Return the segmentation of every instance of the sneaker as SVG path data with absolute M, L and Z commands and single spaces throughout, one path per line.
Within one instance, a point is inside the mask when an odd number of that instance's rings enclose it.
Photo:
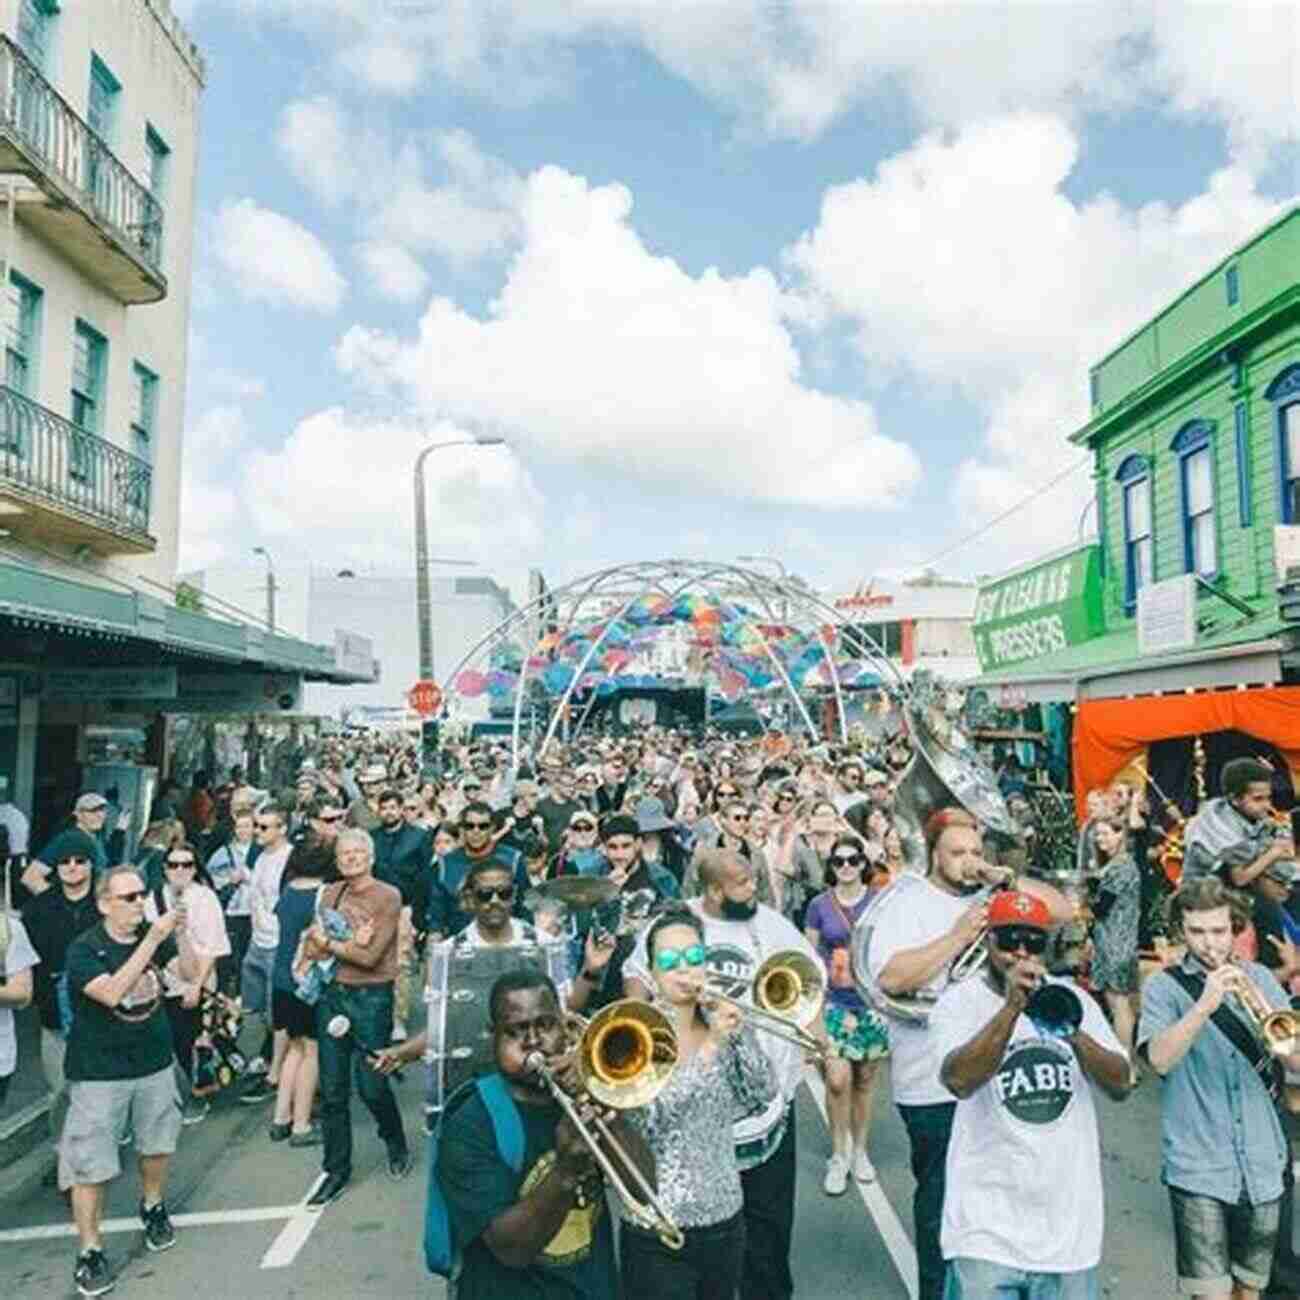
M 81 1253 L 77 1257 L 74 1273 L 74 1281 L 78 1295 L 88 1297 L 93 1297 L 105 1294 L 114 1288 L 115 1282 L 102 1249 L 94 1248 Z
M 408 1037 L 408 1032 L 405 1023 L 399 1020 L 394 1020 L 391 1035 L 391 1041 L 395 1043 L 405 1042 Z
M 210 1110 L 210 1104 L 207 1099 L 192 1096 L 186 1101 L 182 1113 L 182 1125 L 191 1126 L 199 1123 L 206 1118 Z
M 836 1196 L 843 1194 L 847 1189 L 850 1164 L 848 1157 L 837 1153 L 829 1158 L 823 1185 L 824 1190 L 827 1195 Z
M 289 1139 L 292 1133 L 292 1125 L 288 1122 L 280 1123 L 274 1122 L 269 1125 L 268 1133 L 269 1137 L 272 1142 L 281 1142 Z
M 147 1249 L 155 1253 L 165 1251 L 173 1247 L 176 1242 L 175 1233 L 164 1201 L 147 1209 L 142 1200 L 139 1209 L 141 1219 L 144 1225 L 145 1244 Z
M 394 1181 L 401 1181 L 408 1175 L 412 1167 L 412 1159 L 408 1148 L 404 1145 L 391 1144 L 388 1148 L 388 1175 Z
M 302 1148 L 321 1145 L 323 1141 L 322 1130 L 318 1124 L 312 1124 L 305 1130 L 301 1132 L 291 1132 L 287 1144 L 292 1148 Z
M 877 1175 L 873 1164 L 865 1150 L 857 1150 L 853 1158 L 852 1172 L 855 1179 L 860 1183 L 871 1183 L 876 1181 Z
M 310 1211 L 320 1211 L 340 1197 L 346 1189 L 348 1182 L 347 1178 L 337 1174 L 326 1176 L 306 1203 L 306 1209 Z
M 278 1085 L 264 1075 L 259 1075 L 254 1077 L 251 1083 L 241 1091 L 238 1101 L 242 1104 L 252 1105 L 261 1103 L 276 1096 L 278 1092 Z

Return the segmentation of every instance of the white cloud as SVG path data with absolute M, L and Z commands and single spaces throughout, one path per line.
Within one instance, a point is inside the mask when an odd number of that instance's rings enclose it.
M 429 277 L 414 257 L 399 245 L 375 242 L 368 242 L 358 246 L 357 255 L 374 289 L 383 296 L 401 303 L 409 303 L 419 300 L 428 289 Z
M 403 340 L 355 326 L 338 347 L 342 368 L 430 414 L 498 432 L 543 455 L 584 463 L 683 493 L 838 507 L 896 507 L 919 477 L 919 463 L 909 446 L 879 434 L 869 405 L 818 391 L 801 382 L 799 356 L 786 322 L 791 303 L 766 269 L 728 279 L 712 269 L 694 278 L 669 258 L 650 255 L 630 223 L 631 195 L 620 185 L 591 187 L 581 178 L 549 166 L 529 178 L 522 207 L 524 241 L 486 318 L 473 317 L 445 297 L 432 300 L 415 339 Z
M 954 503 L 975 525 L 1031 491 L 1081 456 L 1065 437 L 1087 420 L 1087 368 L 1279 210 L 1258 194 L 1246 172 L 1228 167 L 1212 176 L 1204 192 L 1178 207 L 1156 202 L 1130 210 L 1106 195 L 1077 204 L 1062 189 L 1078 155 L 1078 139 L 1065 121 L 1047 114 L 1017 114 L 974 124 L 953 135 L 936 131 L 880 165 L 872 177 L 832 188 L 824 196 L 818 224 L 787 255 L 822 309 L 851 323 L 867 366 L 886 374 L 904 372 L 961 392 L 985 413 L 985 428 L 953 433 L 970 445 L 955 482 Z M 1000 529 L 1000 536 L 1024 547 L 1069 539 L 1087 490 L 1087 476 L 1075 477 Z
M 279 306 L 290 306 L 331 313 L 339 306 L 348 287 L 329 250 L 313 232 L 290 218 L 259 206 L 254 200 L 247 198 L 223 203 L 216 216 L 213 229 L 214 250 L 221 265 L 229 273 L 238 292 L 247 299 Z

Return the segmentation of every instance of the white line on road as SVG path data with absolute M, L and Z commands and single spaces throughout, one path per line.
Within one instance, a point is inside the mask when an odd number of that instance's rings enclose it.
M 178 1228 L 245 1223 L 285 1219 L 292 1219 L 300 1213 L 300 1205 L 285 1205 L 268 1207 L 185 1213 L 172 1216 L 172 1224 Z M 76 1235 L 76 1228 L 71 1222 L 0 1231 L 0 1244 L 57 1238 Z M 105 1220 L 100 1229 L 105 1233 L 117 1233 L 143 1230 L 140 1219 L 136 1216 Z
M 293 1262 L 307 1241 L 323 1213 L 307 1209 L 307 1202 L 327 1176 L 322 1171 L 308 1188 L 301 1202 L 291 1209 L 291 1217 L 264 1255 L 259 1265 L 260 1269 L 275 1269 L 287 1267 Z
M 892 1205 L 877 1181 L 865 1184 L 851 1178 L 850 1182 L 857 1187 L 864 1204 L 886 1246 L 896 1270 L 908 1292 L 910 1300 L 917 1300 L 919 1291 L 918 1264 L 914 1247 Z M 818 1108 L 823 1120 L 829 1127 L 823 1080 L 811 1067 L 805 1070 L 804 1081 Z

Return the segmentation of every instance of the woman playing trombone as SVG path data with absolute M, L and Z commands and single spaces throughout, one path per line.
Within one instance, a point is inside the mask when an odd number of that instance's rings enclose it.
M 672 1252 L 654 1235 L 627 1224 L 622 1238 L 623 1300 L 734 1300 L 741 1278 L 745 1241 L 741 1185 L 731 1136 L 734 1116 L 763 1108 L 775 1098 L 778 1086 L 770 1065 L 738 1008 L 724 1002 L 711 1003 L 701 992 L 707 969 L 703 927 L 697 915 L 682 906 L 661 913 L 649 929 L 646 941 L 657 1003 L 675 1024 L 679 1062 L 669 1082 L 647 1108 L 629 1114 L 630 1123 L 642 1132 L 655 1159 L 660 1198 L 686 1238 L 682 1250 Z

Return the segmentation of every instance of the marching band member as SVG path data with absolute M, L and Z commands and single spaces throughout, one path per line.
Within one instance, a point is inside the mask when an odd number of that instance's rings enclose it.
M 930 867 L 906 908 L 891 909 L 876 929 L 869 958 L 870 974 L 880 991 L 891 996 L 942 993 L 953 961 L 983 934 L 987 920 L 988 902 L 972 898 L 1000 873 L 984 861 L 979 823 L 962 808 L 945 808 L 934 813 L 925 825 L 925 839 Z M 939 1047 L 927 1024 L 896 1018 L 890 1026 L 892 1084 L 895 1103 L 908 1131 L 915 1188 L 912 1206 L 920 1283 L 919 1300 L 941 1300 L 945 1266 L 940 1243 L 947 1151 L 956 1101 L 941 1079 Z M 1072 915 L 1071 903 L 1042 881 L 1023 880 L 1018 887 L 1043 901 L 1057 924 Z
M 931 1015 L 929 1031 L 937 1043 L 943 1083 L 957 1099 L 948 1150 L 941 1241 L 947 1268 L 945 1300 L 1000 1300 L 1010 1294 L 1065 1300 L 1097 1300 L 1104 1217 L 1098 1122 L 1090 1082 L 1119 1100 L 1129 1092 L 1129 1059 L 1095 1001 L 1068 981 L 1047 977 L 1043 960 L 1053 922 L 1047 904 L 1027 892 L 998 892 L 988 907 L 985 971 L 948 987 Z M 1035 994 L 1053 985 L 1062 989 L 1066 1013 L 1039 1010 Z
M 1162 1080 L 1162 1180 L 1169 1188 L 1174 1227 L 1179 1292 L 1219 1300 L 1254 1300 L 1268 1284 L 1280 1222 L 1284 1167 L 1292 1156 L 1278 1113 L 1282 1068 L 1300 1070 L 1300 1053 L 1281 1039 L 1288 1026 L 1264 1027 L 1265 1016 L 1289 1005 L 1285 994 L 1267 968 L 1231 957 L 1234 932 L 1243 928 L 1247 914 L 1244 901 L 1211 875 L 1180 886 L 1170 903 L 1170 927 L 1187 947 L 1183 961 L 1152 976 L 1144 988 L 1136 1046 Z

